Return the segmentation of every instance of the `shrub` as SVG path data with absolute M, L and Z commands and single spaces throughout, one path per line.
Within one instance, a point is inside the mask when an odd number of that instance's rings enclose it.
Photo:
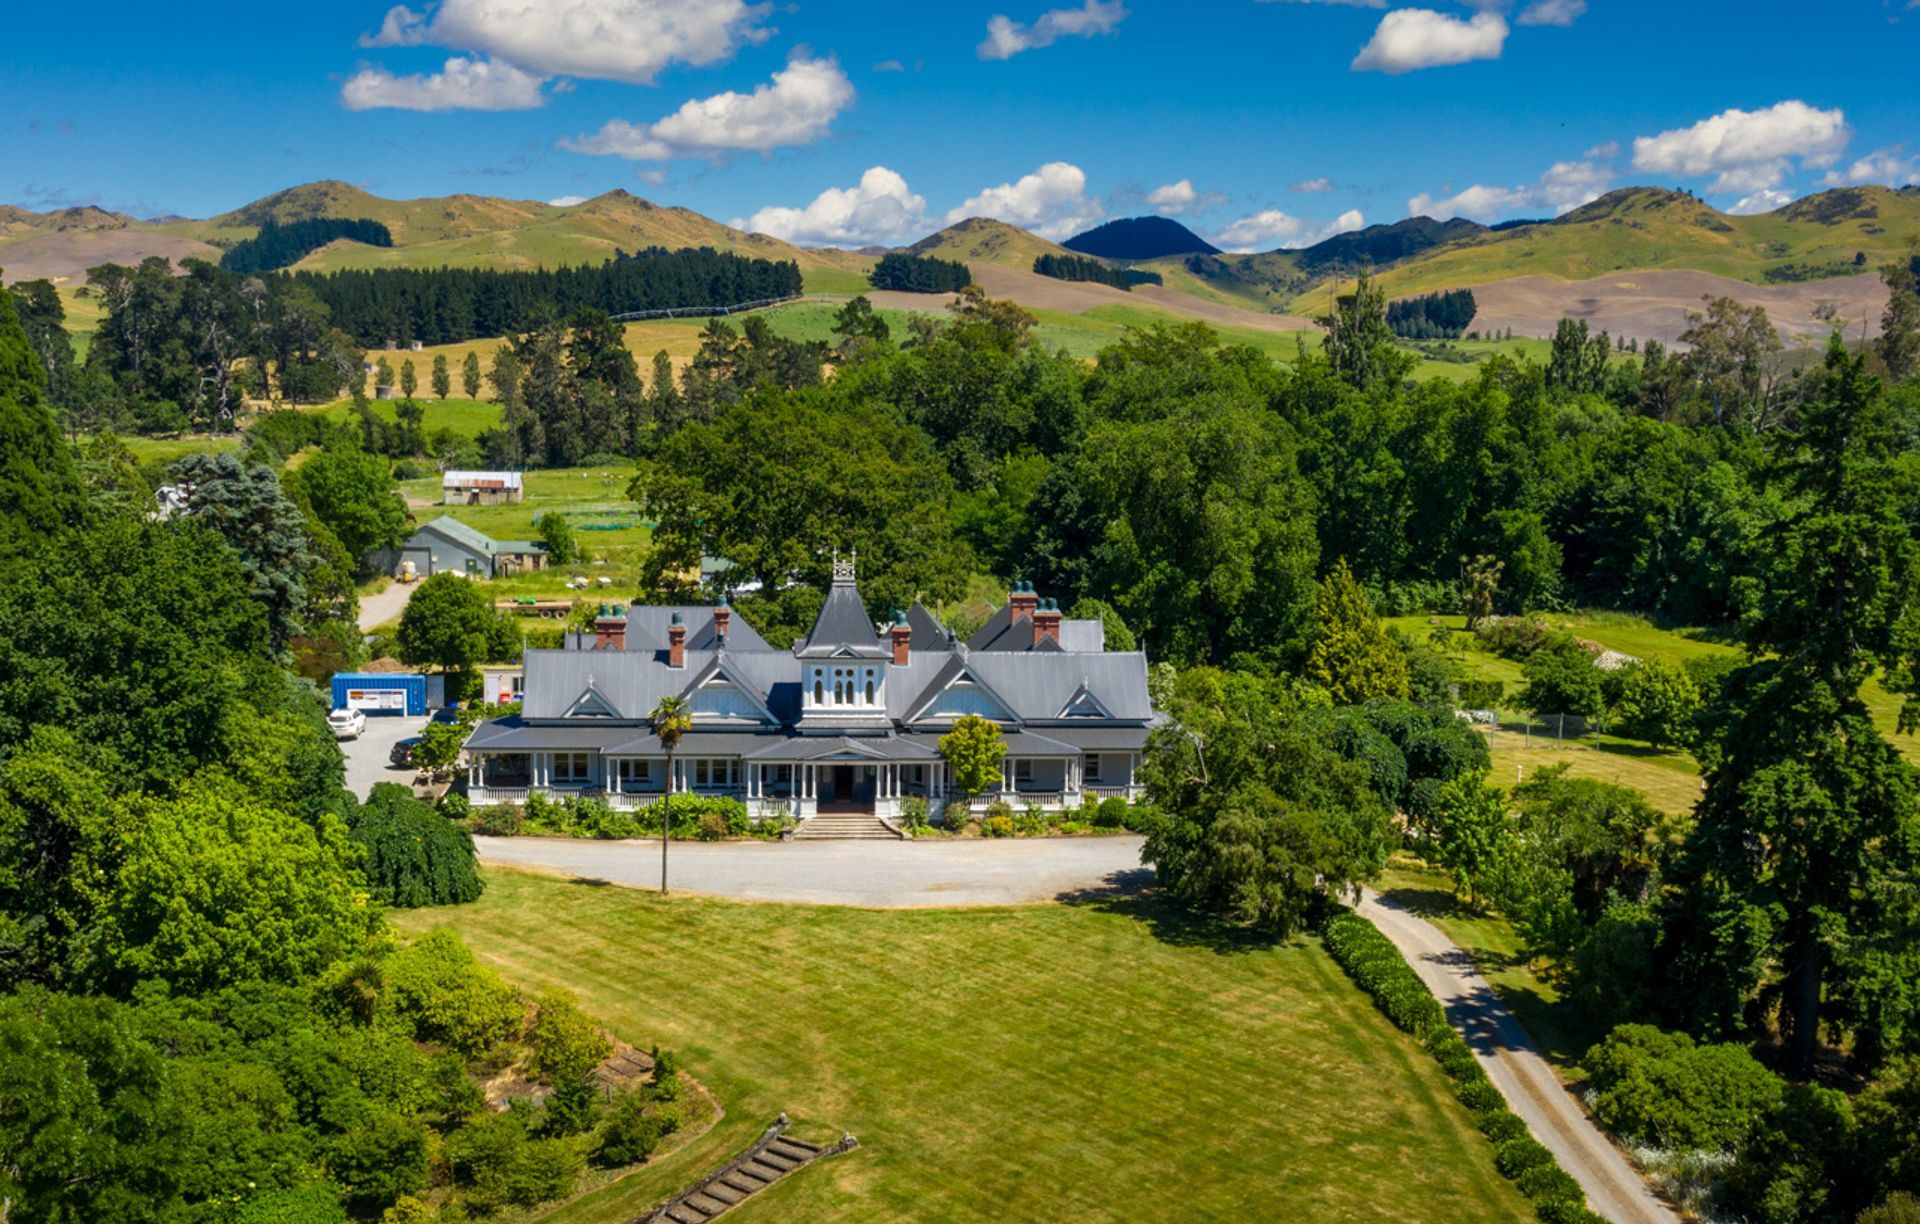
M 1013 818 L 1009 815 L 989 815 L 982 823 L 982 829 L 987 836 L 997 838 L 1012 837 L 1015 833 Z
M 1744 1046 L 1736 1044 L 1696 1045 L 1690 1036 L 1639 1024 L 1619 1025 L 1583 1059 L 1593 1087 L 1592 1106 L 1601 1122 L 1622 1138 L 1663 1147 L 1738 1150 L 1784 1096 L 1784 1082 L 1755 1060 Z
M 389 1112 L 364 1120 L 332 1141 L 327 1153 L 328 1177 L 342 1188 L 342 1196 L 354 1214 L 365 1216 L 381 1210 L 400 1196 L 424 1190 L 428 1184 L 428 1147 L 425 1129 L 417 1123 Z
M 660 1113 L 654 1110 L 650 1098 L 642 1092 L 625 1092 L 616 1096 L 608 1107 L 606 1118 L 591 1154 L 592 1163 L 600 1167 L 616 1167 L 640 1163 L 649 1157 L 668 1130 Z
M 953 800 L 946 805 L 942 814 L 942 826 L 952 833 L 962 833 L 974 820 L 968 803 L 963 800 Z
M 1606 1218 L 1590 1210 L 1582 1199 L 1578 1201 L 1570 1200 L 1546 1200 L 1536 1201 L 1536 1213 L 1543 1224 L 1608 1224 Z
M 1920 1224 L 1920 1199 L 1903 1191 L 1896 1191 L 1888 1196 L 1884 1202 L 1863 1212 L 1857 1219 L 1856 1224 Z
M 463 821 L 469 818 L 472 810 L 470 801 L 466 795 L 450 792 L 439 801 L 438 810 L 444 818 L 456 821 Z
M 928 802 L 924 797 L 909 795 L 900 800 L 900 822 L 906 829 L 916 832 L 926 828 L 928 824 L 929 808 Z
M 467 903 L 476 900 L 485 888 L 478 874 L 471 834 L 413 796 L 409 789 L 392 783 L 375 784 L 367 802 L 353 812 L 350 839 L 362 850 L 362 869 L 378 897 L 397 908 Z
M 575 1146 L 563 1140 L 529 1139 L 524 1120 L 515 1110 L 504 1113 L 484 1115 L 449 1136 L 446 1143 L 447 1164 L 464 1203 L 482 1212 L 492 1212 L 509 1205 L 531 1206 L 566 1194 L 585 1162 Z
M 1477 1115 L 1477 1125 L 1495 1147 L 1514 1139 L 1526 1137 L 1529 1133 L 1525 1122 L 1509 1110 L 1503 1102 L 1497 1109 L 1491 1109 Z
M 1554 1164 L 1544 1164 L 1529 1168 L 1514 1178 L 1516 1186 L 1526 1196 L 1537 1203 L 1567 1201 L 1584 1205 L 1586 1196 L 1576 1179 Z
M 798 827 L 799 820 L 787 809 L 782 806 L 751 825 L 749 831 L 752 836 L 769 840 L 776 840 L 782 837 L 789 831 Z
M 1013 822 L 1017 834 L 1021 836 L 1037 836 L 1044 835 L 1052 823 L 1044 810 L 1038 804 L 1029 804 L 1021 815 L 1015 818 Z
M 1106 829 L 1121 829 L 1127 827 L 1128 805 L 1124 799 L 1116 796 L 1101 800 L 1095 812 L 1092 822 L 1095 827 Z
M 1551 633 L 1545 624 L 1528 618 L 1518 617 L 1500 617 L 1482 620 L 1474 631 L 1480 646 L 1487 651 L 1517 661 L 1523 661 L 1546 643 Z
M 724 840 L 729 832 L 726 816 L 718 811 L 708 810 L 700 813 L 698 819 L 697 838 L 702 841 L 715 841 Z
M 431 930 L 390 958 L 386 970 L 389 994 L 397 1015 L 409 1023 L 414 1036 L 422 1040 L 443 1042 L 469 1057 L 479 1055 L 516 1031 L 522 1016 L 517 994 L 491 970 L 477 963 L 469 949 L 450 930 Z
M 541 996 L 530 1036 L 533 1056 L 532 1069 L 542 1081 L 552 1086 L 587 1080 L 611 1051 L 611 1045 L 596 1024 L 578 1008 L 571 995 L 559 990 Z
M 1481 1079 L 1458 1083 L 1456 1094 L 1461 1103 L 1476 1114 L 1504 1106 L 1504 1099 L 1498 1090 L 1488 1080 Z
M 524 805 L 525 824 L 528 829 L 537 832 L 564 834 L 570 831 L 570 813 L 565 802 L 553 799 L 537 790 L 529 794 Z
M 1553 1167 L 1555 1162 L 1551 1152 L 1541 1144 L 1528 1136 L 1509 1140 L 1496 1148 L 1495 1157 L 1496 1166 L 1503 1176 L 1516 1180 L 1527 1171 L 1544 1167 Z
M 477 832 L 491 836 L 518 836 L 525 830 L 525 818 L 522 809 L 516 805 L 506 804 L 486 807 L 476 810 L 472 817 Z

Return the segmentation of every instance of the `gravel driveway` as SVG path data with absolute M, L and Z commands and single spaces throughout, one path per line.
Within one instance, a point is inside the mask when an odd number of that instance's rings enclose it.
M 1475 967 L 1467 953 L 1410 910 L 1367 889 L 1357 909 L 1394 943 L 1439 1002 L 1510 1107 L 1585 1190 L 1591 1208 L 1614 1224 L 1678 1224 L 1678 1216 L 1652 1192 L 1645 1181 L 1565 1087 L 1519 1023 Z
M 1079 891 L 1140 887 L 1152 873 L 1140 864 L 1141 837 L 1125 835 L 1074 838 L 923 840 L 918 841 L 674 842 L 669 848 L 670 889 L 744 899 L 897 908 L 1019 904 L 1048 900 Z M 481 860 L 490 865 L 520 867 L 655 889 L 661 880 L 659 840 L 619 842 L 527 837 L 501 838 L 475 837 Z
M 366 729 L 358 739 L 339 741 L 346 764 L 346 786 L 356 797 L 364 800 L 375 783 L 387 781 L 409 786 L 415 775 L 414 768 L 393 768 L 389 762 L 392 749 L 399 739 L 420 734 L 427 721 L 427 716 L 370 716 L 366 719 Z

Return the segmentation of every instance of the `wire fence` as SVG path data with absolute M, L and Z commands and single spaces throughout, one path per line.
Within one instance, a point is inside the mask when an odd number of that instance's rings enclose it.
M 610 316 L 613 321 L 622 322 L 669 318 L 687 318 L 724 316 L 792 302 L 800 300 L 800 294 L 720 306 L 683 307 L 619 313 Z

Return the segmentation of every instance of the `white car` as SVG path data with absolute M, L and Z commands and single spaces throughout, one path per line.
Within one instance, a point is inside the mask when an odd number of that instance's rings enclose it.
M 356 739 L 364 732 L 367 720 L 364 712 L 356 709 L 341 708 L 331 711 L 328 716 L 328 724 L 337 740 Z

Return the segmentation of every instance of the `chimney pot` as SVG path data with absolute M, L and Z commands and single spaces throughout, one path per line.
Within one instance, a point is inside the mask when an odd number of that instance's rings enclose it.
M 1045 641 L 1050 640 L 1057 646 L 1060 640 L 1061 614 L 1056 600 L 1048 599 L 1037 606 L 1031 617 L 1033 628 L 1032 646 L 1038 647 Z
M 601 604 L 594 624 L 596 649 L 624 650 L 626 646 L 627 617 L 624 605 L 616 604 Z
M 1031 617 L 1037 607 L 1038 599 L 1031 583 L 1022 581 L 1015 583 L 1009 594 L 1009 601 L 1013 621 L 1017 622 Z
M 723 597 L 719 605 L 714 608 L 713 615 L 714 630 L 718 644 L 723 644 L 729 633 L 731 608 Z
M 897 666 L 907 666 L 910 660 L 910 646 L 912 631 L 906 620 L 905 614 L 896 613 L 890 632 L 890 641 L 892 653 L 892 663 Z

